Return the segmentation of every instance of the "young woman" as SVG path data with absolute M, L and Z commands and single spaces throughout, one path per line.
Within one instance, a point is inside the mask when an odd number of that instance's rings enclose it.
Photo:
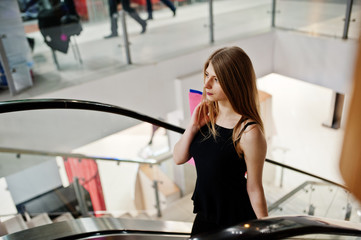
M 258 109 L 258 98 L 255 74 L 251 61 L 246 53 L 240 47 L 225 47 L 214 52 L 204 64 L 204 85 L 202 101 L 195 109 L 188 127 L 174 148 L 174 160 L 176 164 L 184 164 L 193 156 L 196 165 L 197 177 L 196 185 L 192 199 L 194 203 L 194 213 L 197 213 L 194 221 L 191 235 L 224 228 L 244 221 L 268 216 L 267 208 L 262 183 L 262 172 L 266 154 L 267 146 L 263 132 L 263 124 Z

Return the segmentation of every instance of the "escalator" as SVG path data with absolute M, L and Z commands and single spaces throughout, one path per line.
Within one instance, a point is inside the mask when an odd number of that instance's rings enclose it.
M 81 218 L 75 220 L 50 224 L 41 226 L 5 236 L 0 239 L 9 240 L 13 240 L 26 239 L 30 240 L 41 239 L 118 239 L 135 239 L 148 240 L 152 239 L 171 240 L 186 239 L 189 237 L 190 225 L 185 223 L 181 223 L 168 221 L 140 220 L 109 218 Z
M 182 211 L 170 204 L 188 193 L 192 187 L 185 181 L 180 190 L 175 184 L 179 179 L 172 163 L 171 143 L 184 129 L 157 119 L 115 106 L 95 102 L 61 99 L 36 99 L 4 102 L 0 103 L 0 122 L 5 123 L 2 129 L 8 139 L 0 142 L 0 165 L 6 164 L 0 172 L 0 192 L 3 206 L 11 206 L 5 209 L 0 207 L 0 225 L 12 216 L 16 216 L 23 225 L 15 231 L 0 231 L 0 239 L 188 239 L 192 224 L 192 218 L 180 217 Z M 240 224 L 216 233 L 205 234 L 193 239 L 320 239 L 320 237 L 308 234 L 322 234 L 321 239 L 331 239 L 351 236 L 356 238 L 361 236 L 359 204 L 344 187 L 336 183 L 272 160 L 267 159 L 266 163 L 272 171 L 282 173 L 276 184 L 264 186 L 269 208 L 269 218 Z M 186 165 L 183 174 L 190 174 L 183 178 L 194 182 L 192 165 Z M 47 220 L 41 222 L 37 217 L 45 213 Z M 63 220 L 66 213 L 69 218 Z M 16 130 L 21 124 L 21 131 Z

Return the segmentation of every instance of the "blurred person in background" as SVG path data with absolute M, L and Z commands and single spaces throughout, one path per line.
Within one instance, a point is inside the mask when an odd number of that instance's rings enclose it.
M 130 0 L 108 0 L 111 28 L 111 34 L 107 36 L 103 37 L 106 39 L 116 37 L 118 36 L 118 4 L 120 4 L 121 2 L 124 11 L 128 12 L 131 17 L 137 22 L 141 25 L 142 31 L 141 29 L 141 34 L 145 33 L 147 24 L 145 20 L 141 19 L 135 9 L 130 7 Z
M 173 13 L 173 18 L 176 14 L 176 9 L 173 3 L 169 0 L 159 0 L 168 7 Z M 148 15 L 148 20 L 154 19 L 153 18 L 153 14 L 152 16 L 153 11 L 152 4 L 151 0 L 146 0 L 147 9 Z

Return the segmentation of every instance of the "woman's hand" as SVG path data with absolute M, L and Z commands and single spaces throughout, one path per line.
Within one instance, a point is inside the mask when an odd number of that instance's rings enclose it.
M 194 110 L 194 111 L 191 118 L 190 124 L 198 129 L 202 127 L 208 122 L 209 122 L 208 110 L 209 108 L 208 103 L 204 101 L 202 101 L 202 102 L 198 104 Z
M 208 103 L 206 102 L 200 102 L 196 107 L 193 112 L 190 123 L 186 129 L 184 133 L 180 139 L 175 145 L 173 153 L 173 157 L 176 164 L 182 164 L 188 161 L 191 157 L 189 152 L 189 148 L 192 141 L 194 137 L 201 127 L 205 125 L 209 120 L 208 113 Z

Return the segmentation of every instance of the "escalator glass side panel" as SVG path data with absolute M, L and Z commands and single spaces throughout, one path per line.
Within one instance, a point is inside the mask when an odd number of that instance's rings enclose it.
M 0 174 L 1 178 L 0 191 L 0 198 L 3 204 L 0 208 L 0 221 L 6 221 L 20 213 L 25 225 L 36 216 L 46 213 L 52 221 L 59 217 L 64 218 L 64 214 L 71 213 L 72 219 L 82 216 L 80 202 L 75 190 L 65 191 L 77 180 L 80 185 L 80 192 L 83 196 L 83 207 L 89 215 L 98 217 L 105 216 L 139 218 L 154 219 L 158 210 L 163 208 L 172 201 L 178 199 L 181 194 L 179 189 L 174 183 L 172 157 L 169 141 L 169 133 L 166 129 L 144 122 L 123 116 L 108 113 L 82 110 L 66 109 L 54 110 L 50 109 L 6 113 L 0 114 L 0 121 L 7 123 L 0 127 L 4 141 L 0 142 Z M 156 193 L 153 187 L 156 181 L 159 189 L 158 204 L 156 202 Z M 16 127 L 20 125 L 24 126 L 21 131 Z
M 270 216 L 280 216 L 301 214 L 319 217 L 325 217 L 333 219 L 344 220 L 357 223 L 361 222 L 360 214 L 361 206 L 359 202 L 345 189 L 335 185 L 330 184 L 321 180 L 277 166 L 266 163 L 267 175 L 264 179 L 264 187 Z

